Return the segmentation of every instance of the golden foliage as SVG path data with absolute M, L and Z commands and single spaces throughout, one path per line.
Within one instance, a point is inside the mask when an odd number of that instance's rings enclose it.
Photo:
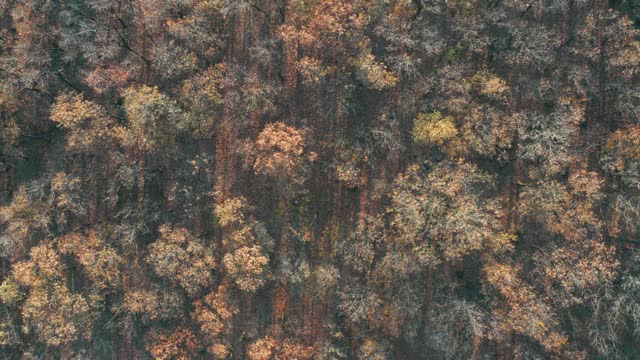
M 228 289 L 227 285 L 221 285 L 215 292 L 211 292 L 202 299 L 194 302 L 194 307 L 193 318 L 199 324 L 201 333 L 209 344 L 207 351 L 216 359 L 223 359 L 231 353 L 229 347 L 225 342 L 225 337 L 230 335 L 232 331 L 232 318 L 239 311 L 233 302 Z
M 228 71 L 224 64 L 218 64 L 185 80 L 182 84 L 180 95 L 181 101 L 192 114 L 197 117 L 194 128 L 196 137 L 206 137 L 212 134 L 216 124 L 218 124 L 218 112 L 225 99 L 224 91 L 229 87 Z
M 30 250 L 30 259 L 17 263 L 13 267 L 13 276 L 17 283 L 23 286 L 30 287 L 40 287 L 45 285 L 52 281 L 60 280 L 63 274 L 63 266 L 60 258 L 58 254 L 50 244 L 36 246 Z
M 331 70 L 330 68 L 325 66 L 317 59 L 310 57 L 304 57 L 297 61 L 297 69 L 302 77 L 302 81 L 307 84 L 316 84 L 320 82 L 328 75 Z
M 216 217 L 219 224 L 224 228 L 233 226 L 234 227 L 240 227 L 245 225 L 248 214 L 248 212 L 252 209 L 244 197 L 239 197 L 224 199 L 215 204 L 214 210 L 214 214 Z
M 502 253 L 510 249 L 513 238 L 501 232 L 498 219 L 502 217 L 503 210 L 499 204 L 483 197 L 483 192 L 492 186 L 492 178 L 478 169 L 475 165 L 464 163 L 442 163 L 427 174 L 422 174 L 416 164 L 396 178 L 391 194 L 391 204 L 388 210 L 392 213 L 393 240 L 406 246 L 411 246 L 416 255 L 430 263 L 436 263 L 441 260 L 456 261 L 475 251 L 483 250 L 489 253 Z
M 116 288 L 120 283 L 120 271 L 122 260 L 114 248 L 106 244 L 98 235 L 95 231 L 91 231 L 86 237 L 77 233 L 66 235 L 58 239 L 57 238 L 58 248 L 62 254 L 72 254 L 83 267 L 88 277 L 100 288 Z
M 98 143 L 108 141 L 113 135 L 112 129 L 114 125 L 113 121 L 105 114 L 105 110 L 99 105 L 84 99 L 83 95 L 66 93 L 59 96 L 51 109 L 51 120 L 57 123 L 62 127 L 69 131 L 67 138 L 67 148 L 71 150 L 75 150 L 92 151 Z
M 12 323 L 3 319 L 0 319 L 0 348 L 4 347 L 8 347 L 14 345 L 16 345 L 18 338 L 16 335 L 16 331 L 13 327 Z
M 0 85 L 0 109 L 3 109 L 5 111 L 12 112 L 16 111 L 19 103 L 19 100 L 16 93 L 14 89 L 9 82 L 2 82 Z
M 82 190 L 82 180 L 78 177 L 73 177 L 61 172 L 56 174 L 51 180 L 51 195 L 52 205 L 54 205 L 57 212 L 55 212 L 55 219 L 58 225 L 66 224 L 69 219 L 69 213 L 79 217 L 86 215 L 86 210 L 81 198 Z
M 124 301 L 123 306 L 126 311 L 133 314 L 150 314 L 152 319 L 156 317 L 155 314 L 158 307 L 158 300 L 157 293 L 154 291 L 142 289 L 136 289 L 131 291 L 127 291 L 124 296 Z
M 32 241 L 47 233 L 50 222 L 49 213 L 49 209 L 44 202 L 30 199 L 24 187 L 21 187 L 14 193 L 12 201 L 9 205 L 0 207 L 1 222 L 4 228 L 3 235 L 5 238 L 2 250 L 6 255 L 12 258 L 16 258 L 26 254 Z
M 51 244 L 35 246 L 30 253 L 30 259 L 13 265 L 12 276 L 19 285 L 30 289 L 22 306 L 22 315 L 24 320 L 23 331 L 28 333 L 33 329 L 40 340 L 51 346 L 64 346 L 80 339 L 87 339 L 91 338 L 93 323 L 96 317 L 96 310 L 102 298 L 90 292 L 87 297 L 71 292 L 63 284 L 64 269 L 60 257 Z M 15 298 L 15 294 L 10 295 Z
M 419 114 L 414 123 L 413 132 L 413 138 L 415 142 L 423 144 L 432 144 L 440 146 L 444 145 L 448 141 L 457 136 L 458 132 L 454 119 L 450 116 L 443 117 L 440 112 L 433 112 L 435 113 L 425 114 L 423 113 Z
M 535 186 L 529 186 L 522 190 L 521 201 L 523 212 L 545 226 L 546 229 L 552 233 L 562 235 L 565 239 L 576 242 L 600 236 L 602 221 L 595 211 L 595 207 L 602 198 L 601 189 L 604 182 L 599 175 L 594 172 L 587 172 L 583 170 L 577 170 L 570 175 L 568 187 L 556 181 L 547 181 Z
M 311 359 L 314 353 L 314 348 L 300 344 L 295 342 L 290 339 L 281 340 L 270 337 L 265 337 L 256 341 L 249 347 L 247 355 L 250 360 L 306 360 Z
M 640 340 L 640 259 L 636 250 L 640 218 L 639 29 L 637 1 L 610 1 L 595 8 L 589 1 L 369 0 L 146 0 L 118 1 L 0 0 L 0 189 L 4 203 L 0 204 L 0 357 L 24 359 L 130 357 L 163 359 L 246 358 L 254 360 L 436 358 L 632 358 Z
M 365 27 L 370 19 L 363 10 L 359 1 L 332 0 L 322 1 L 310 1 L 296 0 L 290 5 L 295 11 L 296 20 L 293 25 L 286 23 L 280 27 L 279 32 L 281 38 L 288 42 L 297 41 L 306 46 L 318 47 L 323 46 L 338 46 L 340 39 L 357 34 Z
M 10 118 L 2 122 L 2 126 L 0 129 L 0 142 L 3 154 L 7 157 L 20 158 L 24 157 L 24 151 L 19 145 L 20 138 L 22 134 L 22 130 L 16 119 Z
M 190 330 L 186 328 L 179 328 L 172 331 L 170 330 L 164 332 L 150 334 L 146 339 L 146 347 L 153 359 L 160 360 L 189 360 L 194 358 L 197 354 L 201 346 L 195 334 Z
M 189 104 L 197 110 L 206 113 L 207 109 L 223 103 L 224 99 L 222 94 L 225 84 L 225 76 L 226 69 L 223 63 L 210 68 L 203 73 L 188 79 L 183 82 L 181 95 L 184 101 Z
M 387 352 L 384 346 L 374 340 L 369 338 L 365 340 L 358 350 L 358 359 L 365 360 L 383 360 L 388 359 L 389 354 Z
M 190 295 L 197 295 L 202 288 L 208 286 L 212 280 L 211 271 L 217 266 L 211 250 L 203 241 L 193 236 L 188 230 L 183 228 L 173 229 L 166 225 L 162 225 L 159 230 L 161 235 L 157 241 L 149 245 L 149 253 L 146 259 L 152 266 L 156 274 L 182 286 Z
M 84 99 L 84 97 L 80 94 L 61 94 L 57 99 L 51 110 L 51 119 L 66 128 L 72 129 L 80 127 L 88 120 L 93 119 L 97 119 L 103 116 L 103 109 L 98 105 Z
M 483 95 L 488 96 L 495 97 L 499 97 L 503 95 L 509 90 L 507 83 L 502 79 L 495 75 L 487 71 L 483 71 L 475 74 L 471 79 L 471 84 L 478 88 L 478 92 Z
M 453 156 L 456 154 L 467 155 L 470 151 L 474 151 L 482 155 L 494 157 L 504 160 L 508 156 L 509 150 L 512 146 L 517 124 L 517 117 L 507 115 L 487 105 L 479 105 L 471 107 L 464 112 L 464 122 L 460 127 L 459 132 L 462 138 L 452 144 L 450 152 Z
M 236 284 L 241 290 L 253 292 L 262 286 L 265 281 L 265 276 L 268 270 L 269 259 L 263 255 L 261 248 L 256 245 L 250 247 L 244 246 L 231 253 L 228 253 L 224 256 L 223 261 L 226 271 L 234 280 Z
M 305 135 L 304 131 L 287 125 L 282 122 L 269 123 L 260 133 L 255 142 L 255 157 L 252 166 L 256 174 L 260 174 L 285 179 L 294 183 L 303 183 L 305 176 L 305 171 L 309 163 L 315 161 L 317 155 L 311 151 L 305 150 Z
M 222 242 L 226 253 L 223 258 L 224 270 L 241 290 L 252 292 L 263 286 L 267 279 L 269 259 L 266 255 L 263 248 L 259 244 L 254 233 L 258 224 L 249 214 L 252 208 L 244 197 L 237 197 L 233 198 L 224 198 L 217 202 L 214 208 L 214 214 L 225 233 Z
M 122 304 L 116 304 L 114 310 L 119 314 L 133 315 L 148 323 L 155 320 L 166 320 L 180 318 L 182 315 L 182 307 L 184 303 L 180 295 L 170 289 L 164 289 L 156 287 L 147 287 L 137 286 L 137 287 L 125 290 Z
M 541 276 L 542 282 L 549 293 L 550 298 L 564 306 L 583 303 L 589 299 L 591 294 L 601 285 L 610 283 L 618 273 L 619 262 L 615 258 L 615 247 L 606 245 L 599 241 L 592 240 L 553 249 L 550 254 L 546 252 L 540 253 L 535 257 L 540 266 L 539 272 Z
M 214 338 L 224 334 L 229 334 L 232 316 L 239 311 L 230 300 L 229 295 L 229 289 L 225 286 L 221 286 L 216 291 L 205 296 L 203 301 L 199 300 L 195 302 L 195 311 L 194 313 L 195 319 L 200 325 L 202 333 L 210 337 Z
M 184 126 L 185 116 L 174 100 L 160 92 L 157 87 L 143 86 L 137 87 L 131 87 L 123 91 L 124 103 L 124 109 L 129 123 L 129 127 L 117 127 L 116 135 L 125 147 L 132 147 L 144 151 L 151 151 L 159 145 L 170 143 L 178 133 L 178 129 Z
M 612 62 L 613 64 L 622 68 L 622 73 L 626 79 L 630 80 L 633 79 L 633 76 L 638 74 L 638 70 L 637 65 L 640 61 L 640 41 L 633 41 L 626 46 L 615 54 L 612 58 Z
M 520 279 L 520 269 L 506 264 L 496 263 L 489 263 L 484 270 L 487 278 L 487 282 L 497 289 L 503 299 L 494 300 L 494 311 L 499 321 L 497 325 L 500 331 L 506 336 L 513 332 L 528 336 L 538 341 L 547 351 L 557 354 L 561 353 L 569 338 L 556 331 L 557 321 L 550 306 L 543 301 L 536 293 L 534 288 Z
M 355 65 L 358 70 L 358 73 L 362 81 L 368 86 L 374 89 L 380 90 L 392 87 L 397 83 L 398 78 L 386 69 L 386 67 L 383 63 L 376 61 L 374 55 L 369 53 L 365 53 L 355 60 Z
M 23 299 L 24 295 L 20 290 L 19 286 L 11 277 L 7 277 L 0 286 L 0 301 L 5 304 L 9 306 L 13 306 Z
M 91 296 L 87 299 L 79 294 L 73 294 L 64 286 L 58 283 L 52 286 L 33 288 L 24 303 L 22 313 L 27 330 L 32 327 L 40 338 L 49 346 L 63 346 L 74 342 L 80 339 L 91 339 L 93 323 L 96 317 L 95 309 L 98 299 Z
M 640 160 L 640 126 L 634 125 L 629 125 L 622 129 L 615 131 L 609 138 L 606 145 L 606 150 L 614 156 L 616 160 L 616 168 L 620 171 L 625 170 L 625 159 Z
M 268 360 L 272 359 L 276 348 L 276 340 L 270 337 L 266 337 L 256 341 L 249 347 L 248 354 L 249 359 L 254 360 Z
M 569 177 L 568 183 L 574 196 L 582 200 L 598 201 L 603 198 L 604 179 L 596 172 L 590 172 L 584 169 L 579 169 L 572 172 Z

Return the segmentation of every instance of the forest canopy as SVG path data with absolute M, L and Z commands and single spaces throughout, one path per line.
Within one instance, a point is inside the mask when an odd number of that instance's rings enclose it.
M 252 360 L 533 359 L 637 359 L 640 339 L 640 0 L 0 0 L 0 359 L 248 359 Z

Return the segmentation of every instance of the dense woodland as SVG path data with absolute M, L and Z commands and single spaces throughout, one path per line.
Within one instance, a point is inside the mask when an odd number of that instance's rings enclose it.
M 0 0 L 0 354 L 3 359 L 200 359 L 300 360 L 469 359 L 639 359 L 640 351 L 640 0 Z

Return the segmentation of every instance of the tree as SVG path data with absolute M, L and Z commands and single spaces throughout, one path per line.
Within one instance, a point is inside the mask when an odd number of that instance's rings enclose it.
M 162 225 L 159 230 L 160 238 L 149 246 L 149 253 L 146 259 L 157 275 L 179 285 L 191 296 L 197 295 L 203 289 L 212 283 L 212 270 L 217 266 L 210 248 L 202 241 L 196 238 L 183 228 L 173 229 L 166 225 Z
M 237 314 L 239 310 L 232 298 L 228 286 L 220 285 L 217 290 L 208 294 L 200 300 L 194 301 L 194 306 L 195 310 L 193 314 L 194 320 L 199 324 L 200 332 L 208 344 L 207 352 L 217 359 L 222 359 L 227 358 L 231 351 L 229 343 L 233 328 L 233 316 Z
M 100 106 L 84 99 L 81 94 L 61 94 L 57 99 L 51 110 L 51 119 L 61 127 L 66 128 L 69 132 L 67 139 L 67 148 L 71 151 L 78 151 L 91 153 L 94 152 L 102 151 L 106 145 L 113 141 L 113 129 L 115 125 L 112 119 L 107 116 L 104 109 Z
M 401 245 L 409 246 L 415 254 L 428 262 L 450 261 L 454 262 L 475 251 L 483 250 L 488 253 L 505 251 L 511 247 L 509 237 L 501 234 L 498 220 L 501 210 L 495 202 L 485 199 L 483 193 L 491 186 L 492 178 L 481 172 L 473 165 L 462 163 L 446 163 L 437 164 L 428 174 L 422 175 L 419 167 L 414 165 L 396 179 L 392 192 L 390 210 L 394 216 L 391 223 L 394 228 L 394 234 L 391 239 Z
M 0 208 L 4 228 L 2 240 L 2 247 L 3 255 L 10 258 L 16 259 L 26 255 L 31 247 L 48 234 L 50 221 L 49 210 L 45 203 L 36 199 L 32 200 L 24 187 L 21 187 L 15 194 L 12 202 L 7 206 Z
M 311 359 L 313 355 L 313 348 L 296 343 L 290 339 L 286 339 L 282 341 L 270 337 L 266 337 L 256 341 L 249 347 L 248 354 L 248 358 L 252 360 L 260 360 L 281 359 L 285 360 L 302 359 Z
M 640 329 L 638 235 L 640 227 L 640 70 L 640 1 L 318 0 L 133 0 L 0 0 L 0 350 L 3 358 L 386 359 L 635 358 Z
M 443 118 L 440 112 L 435 112 L 431 114 L 419 114 L 414 124 L 413 133 L 414 141 L 420 143 L 442 145 L 447 141 L 451 139 L 457 135 L 457 129 L 453 118 L 449 116 Z
M 104 242 L 95 231 L 91 231 L 86 237 L 79 234 L 69 234 L 57 239 L 57 245 L 61 254 L 68 254 L 73 255 L 80 264 L 84 267 L 87 277 L 92 280 L 97 287 L 101 289 L 117 289 L 121 284 L 121 275 L 122 259 L 113 247 Z
M 557 331 L 558 321 L 550 306 L 540 298 L 532 287 L 521 280 L 519 274 L 521 269 L 507 264 L 494 263 L 488 265 L 485 269 L 488 283 L 492 285 L 499 293 L 500 297 L 495 299 L 494 308 L 494 313 L 498 321 L 496 329 L 503 338 L 513 332 L 530 337 L 539 342 L 550 354 L 561 355 L 568 341 L 567 336 Z
M 237 286 L 244 291 L 254 292 L 264 285 L 269 275 L 268 265 L 270 261 L 266 254 L 273 246 L 272 241 L 261 224 L 252 218 L 250 214 L 251 208 L 244 197 L 239 197 L 221 200 L 214 208 L 214 213 L 221 227 L 225 230 L 226 236 L 221 240 L 226 253 L 223 258 L 224 269 Z
M 434 322 L 435 331 L 432 332 L 434 347 L 441 352 L 444 353 L 446 358 L 456 358 L 461 356 L 468 357 L 472 357 L 478 350 L 479 345 L 487 335 L 486 314 L 474 304 L 463 300 L 458 300 L 435 311 L 436 315 Z
M 63 282 L 63 265 L 59 255 L 51 245 L 39 245 L 30 250 L 30 259 L 13 265 L 12 273 L 13 277 L 20 286 L 28 289 L 28 293 L 24 301 L 21 305 L 22 316 L 25 322 L 23 330 L 27 335 L 33 331 L 39 341 L 48 346 L 61 348 L 68 352 L 69 346 L 79 341 L 91 339 L 92 329 L 101 300 L 97 294 L 89 292 L 85 295 L 71 292 Z
M 159 92 L 158 88 L 144 85 L 138 88 L 130 87 L 123 92 L 125 112 L 129 121 L 128 127 L 121 127 L 117 129 L 117 133 L 124 146 L 135 148 L 143 152 L 152 151 L 163 145 L 172 144 L 180 129 L 186 126 L 185 117 L 182 111 L 172 99 Z
M 164 333 L 150 334 L 147 340 L 148 344 L 147 349 L 154 359 L 163 360 L 175 359 L 182 360 L 191 359 L 197 354 L 200 347 L 197 337 L 187 328 L 179 328 L 172 331 L 170 330 Z
M 244 246 L 231 253 L 226 254 L 223 259 L 223 262 L 228 275 L 234 279 L 237 286 L 241 289 L 247 291 L 254 291 L 264 285 L 265 275 L 268 271 L 266 267 L 269 263 L 269 259 L 263 255 L 260 246 L 254 246 L 250 247 Z
M 258 175 L 264 175 L 274 177 L 279 180 L 294 184 L 300 184 L 305 180 L 304 173 L 307 171 L 309 164 L 315 160 L 317 156 L 314 152 L 307 150 L 305 147 L 304 131 L 288 126 L 282 122 L 278 122 L 267 125 L 258 136 L 254 146 L 247 144 L 247 156 L 245 162 L 247 165 L 252 167 L 254 172 Z

